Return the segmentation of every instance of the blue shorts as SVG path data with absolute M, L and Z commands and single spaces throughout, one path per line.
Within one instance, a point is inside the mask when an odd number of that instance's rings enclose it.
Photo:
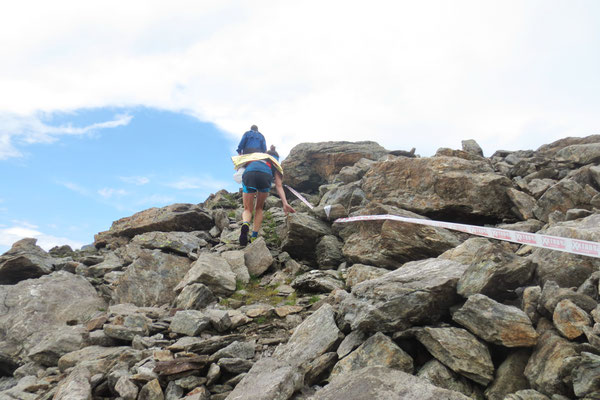
M 268 173 L 257 171 L 248 171 L 243 174 L 242 181 L 243 193 L 254 193 L 258 192 L 269 193 L 273 180 L 273 176 Z

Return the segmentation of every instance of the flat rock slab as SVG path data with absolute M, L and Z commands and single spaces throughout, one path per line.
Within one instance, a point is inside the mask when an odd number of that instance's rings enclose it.
M 55 400 L 88 400 L 92 398 L 92 389 L 90 383 L 90 372 L 85 368 L 75 368 L 68 376 L 65 380 L 60 383 L 56 392 L 53 398 Z
M 350 323 L 353 330 L 391 332 L 406 329 L 414 325 L 420 325 L 435 322 L 447 314 L 449 308 L 459 300 L 456 290 L 456 284 L 468 266 L 449 260 L 429 259 L 424 261 L 411 262 L 394 271 L 374 279 L 363 282 L 355 286 L 352 290 L 352 294 L 343 300 L 340 307 L 346 321 Z
M 494 368 L 488 348 L 477 339 L 474 335 L 463 329 L 451 327 L 445 328 L 434 328 L 426 327 L 416 333 L 416 337 L 427 349 L 434 357 L 454 371 L 480 384 L 485 385 L 492 381 L 494 374 Z
M 516 307 L 504 305 L 481 294 L 477 294 L 469 297 L 463 306 L 452 315 L 454 320 L 468 329 L 477 336 L 489 342 L 507 347 L 529 347 L 533 346 L 537 343 L 538 335 L 533 327 L 532 323 L 528 316 L 523 311 Z
M 154 368 L 154 372 L 161 376 L 168 376 L 190 371 L 197 371 L 203 369 L 209 362 L 209 357 L 205 354 L 200 356 L 188 357 L 182 357 L 174 359 L 175 360 L 157 362 Z
M 186 256 L 196 251 L 199 247 L 203 247 L 207 245 L 206 240 L 199 238 L 195 234 L 186 232 L 149 232 L 134 236 L 132 243 L 136 244 L 145 249 L 157 249 L 171 251 Z
M 437 387 L 426 381 L 417 377 L 398 370 L 382 367 L 367 367 L 339 376 L 326 386 L 318 391 L 310 400 L 363 400 L 367 399 L 388 400 L 408 399 L 431 400 L 466 400 L 470 398 L 460 393 Z

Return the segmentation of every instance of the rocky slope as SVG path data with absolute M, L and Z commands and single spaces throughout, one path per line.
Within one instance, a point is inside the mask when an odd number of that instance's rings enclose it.
M 98 233 L 94 244 L 76 252 L 65 246 L 44 252 L 33 239 L 20 240 L 0 260 L 0 400 L 69 399 L 185 400 L 224 399 L 468 399 L 600 399 L 600 259 L 495 241 L 454 231 L 393 221 L 334 223 L 336 217 L 387 214 L 470 223 L 600 242 L 600 136 L 562 139 L 533 151 L 499 151 L 487 159 L 474 141 L 464 141 L 462 150 L 440 149 L 434 157 L 420 158 L 412 152 L 388 151 L 373 142 L 300 144 L 284 162 L 287 183 L 302 191 L 315 208 L 293 201 L 298 213 L 286 217 L 276 196 L 269 197 L 262 238 L 243 249 L 236 242 L 240 227 L 241 195 L 220 191 L 199 205 L 181 204 L 146 210 L 115 222 L 109 231 Z

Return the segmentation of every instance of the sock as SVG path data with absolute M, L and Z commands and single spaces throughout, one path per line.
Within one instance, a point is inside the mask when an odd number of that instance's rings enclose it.
M 252 231 L 252 237 L 254 238 L 258 237 L 258 232 L 256 231 Z

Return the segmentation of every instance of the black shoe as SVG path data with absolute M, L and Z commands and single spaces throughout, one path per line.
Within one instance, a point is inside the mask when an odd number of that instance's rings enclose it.
M 246 246 L 248 243 L 248 239 L 249 225 L 248 223 L 244 223 L 241 228 L 241 232 L 239 237 L 239 241 L 241 246 Z

